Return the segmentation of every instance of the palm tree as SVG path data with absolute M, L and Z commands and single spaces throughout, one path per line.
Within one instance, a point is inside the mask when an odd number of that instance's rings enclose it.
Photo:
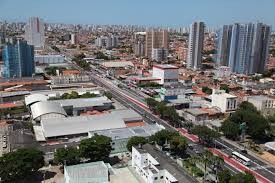
M 214 163 L 215 171 L 216 182 L 218 182 L 218 170 L 222 170 L 220 168 L 224 163 L 224 159 L 218 156 L 214 156 L 213 154 L 212 160 L 211 158 L 213 165 Z
M 212 162 L 211 160 L 213 156 L 213 155 L 210 151 L 206 150 L 199 158 L 199 162 L 201 162 L 203 164 L 204 168 L 204 173 L 203 182 L 206 182 L 207 168 L 211 163 Z

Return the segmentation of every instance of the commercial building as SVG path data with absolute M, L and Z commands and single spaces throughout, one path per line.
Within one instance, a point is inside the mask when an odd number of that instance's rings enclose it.
M 152 60 L 156 61 L 158 62 L 167 60 L 168 52 L 168 50 L 163 48 L 153 48 L 152 51 L 152 57 L 151 55 Z
M 172 83 L 170 84 L 164 85 L 160 90 L 159 94 L 161 99 L 161 100 L 166 101 L 175 100 L 179 98 L 186 98 L 186 96 L 190 96 L 190 95 L 195 93 L 192 89 L 191 84 L 190 86 L 182 84 L 183 83 Z
M 217 64 L 220 65 L 229 66 L 233 72 L 250 75 L 248 74 L 261 73 L 266 69 L 266 65 L 268 60 L 269 44 L 271 31 L 271 27 L 262 23 L 258 23 L 254 24 L 250 23 L 246 24 L 241 24 L 237 23 L 233 25 L 224 26 L 219 35 L 219 41 L 217 55 Z
M 257 109 L 259 111 L 265 116 L 271 116 L 275 114 L 275 99 L 271 98 L 267 96 L 263 96 L 261 95 L 259 96 L 247 96 L 245 100 L 253 104 Z
M 25 37 L 28 43 L 28 44 L 32 45 L 36 47 L 43 47 L 44 45 L 45 40 L 44 25 L 43 20 L 37 17 L 30 17 L 26 25 L 25 30 Z
M 104 69 L 106 71 L 107 75 L 114 76 L 116 76 L 126 74 L 131 72 L 134 71 L 134 64 L 130 61 L 109 61 L 105 62 L 102 62 L 100 65 L 100 67 Z
M 149 58 L 152 58 L 152 50 L 155 48 L 162 48 L 168 50 L 168 41 L 169 39 L 168 32 L 167 30 L 164 30 L 160 31 L 152 31 L 146 32 L 146 39 L 145 52 L 145 56 Z
M 180 182 L 189 183 L 197 182 L 197 181 L 185 172 L 172 160 L 164 155 L 159 151 L 149 144 L 145 144 L 140 147 L 132 147 L 132 166 L 135 170 L 137 174 L 141 176 L 146 183 L 176 183 Z
M 41 114 L 47 114 L 51 113 L 52 109 L 48 109 L 48 107 L 55 106 L 52 108 L 63 108 L 63 110 L 59 110 L 59 111 L 63 111 L 64 110 L 66 115 L 73 116 L 78 116 L 82 113 L 93 110 L 101 111 L 110 109 L 112 106 L 112 101 L 110 100 L 106 97 L 82 98 L 75 99 L 55 100 L 47 100 L 51 97 L 41 94 L 36 93 L 38 94 L 33 94 L 26 97 L 25 100 L 25 104 L 29 107 L 30 107 L 33 119 L 37 121 L 41 121 L 41 119 L 36 119 L 40 115 L 36 115 L 37 111 L 42 111 Z M 44 111 L 48 111 L 49 112 L 44 112 Z
M 29 45 L 24 41 L 19 40 L 14 44 L 8 43 L 4 45 L 4 48 L 2 53 L 4 62 L 4 72 L 3 74 L 5 78 L 22 77 L 31 77 L 34 73 L 34 66 L 35 68 L 34 61 L 34 50 L 33 46 Z
M 208 120 L 208 112 L 204 111 L 199 108 L 190 108 L 192 109 L 188 109 L 185 111 L 184 112 L 183 116 L 185 120 L 195 123 L 198 123 L 197 125 L 199 125 L 199 123 L 198 122 L 206 120 Z
M 68 166 L 64 165 L 64 180 L 61 182 L 68 183 L 82 183 L 86 182 L 93 183 L 109 183 L 109 175 L 114 173 L 113 172 L 111 165 L 102 161 L 98 161 L 96 162 L 86 163 Z
M 128 124 L 132 123 L 143 122 L 142 118 L 139 114 L 132 110 L 126 109 L 122 109 L 120 110 L 116 110 L 108 112 L 102 114 L 83 116 L 66 117 L 54 118 L 45 118 L 41 120 L 41 126 L 39 126 L 45 139 L 65 138 L 69 138 L 83 136 L 88 137 L 88 133 L 93 131 L 97 131 L 109 129 L 117 129 L 126 128 Z
M 134 34 L 134 48 L 133 48 L 135 55 L 139 57 L 140 56 L 145 56 L 145 44 L 146 36 L 146 32 L 138 32 Z
M 188 46 L 188 53 L 187 64 L 187 68 L 194 69 L 194 70 L 199 69 L 201 68 L 202 54 L 203 49 L 204 33 L 205 26 L 203 22 L 194 22 L 190 27 L 189 41 Z
M 62 55 L 35 55 L 34 58 L 35 63 L 44 64 L 57 64 L 64 63 L 64 56 Z
M 218 107 L 221 111 L 221 112 L 225 113 L 229 113 L 235 111 L 237 108 L 237 96 L 235 96 L 227 93 L 226 94 L 224 90 L 219 90 L 213 89 L 212 96 L 211 94 L 212 100 L 211 106 L 212 105 L 214 107 Z
M 151 124 L 153 125 L 148 125 L 129 127 L 125 128 L 113 129 L 102 130 L 89 132 L 88 135 L 89 138 L 95 135 L 95 134 L 107 136 L 111 138 L 112 140 L 112 153 L 116 153 L 127 152 L 127 143 L 130 138 L 134 136 L 139 136 L 146 137 L 146 138 L 165 128 L 161 125 L 155 124 Z
M 175 66 L 166 64 L 164 65 L 154 65 L 153 68 L 153 72 L 152 77 L 156 78 L 160 78 L 161 79 L 159 83 L 160 84 L 166 84 L 178 82 L 179 74 L 179 68 Z

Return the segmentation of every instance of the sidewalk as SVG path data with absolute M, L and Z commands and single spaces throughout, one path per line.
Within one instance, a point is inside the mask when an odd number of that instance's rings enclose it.
M 258 160 L 263 162 L 269 165 L 274 168 L 275 168 L 275 166 L 268 161 L 264 159 L 254 152 L 248 149 L 245 149 L 248 151 L 249 155 L 250 155 L 257 159 Z M 226 137 L 221 137 L 221 139 L 232 145 L 237 148 L 241 149 L 245 148 L 244 147 L 240 145 L 235 142 L 225 138 Z

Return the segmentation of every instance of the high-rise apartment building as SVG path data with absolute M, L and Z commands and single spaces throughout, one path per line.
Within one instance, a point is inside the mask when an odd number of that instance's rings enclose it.
M 230 48 L 230 42 L 232 34 L 232 25 L 224 25 L 218 32 L 218 33 L 217 48 L 216 62 L 218 66 L 227 66 L 228 64 Z
M 28 45 L 26 41 L 23 41 L 19 40 L 14 44 L 8 43 L 4 45 L 2 55 L 4 62 L 4 72 L 3 74 L 5 78 L 20 77 L 31 77 L 34 72 L 34 48 L 32 45 Z
M 267 25 L 261 23 L 251 24 L 253 23 L 243 24 L 239 24 L 237 23 L 233 25 L 224 26 L 221 32 L 224 32 L 221 34 L 219 34 L 218 41 L 219 42 L 217 52 L 217 64 L 224 66 L 229 66 L 232 72 L 243 74 L 249 74 L 260 73 L 264 71 L 268 58 L 269 38 L 270 40 L 271 27 Z
M 105 48 L 108 49 L 114 48 L 118 46 L 118 37 L 113 35 L 109 36 L 102 36 L 97 38 L 95 42 L 96 46 L 99 47 Z
M 36 47 L 43 47 L 45 42 L 44 24 L 42 19 L 41 19 L 37 17 L 30 17 L 28 21 L 25 28 L 25 37 L 29 45 L 32 45 Z
M 163 30 L 161 31 L 150 31 L 146 32 L 146 37 L 145 52 L 145 56 L 149 58 L 152 58 L 152 50 L 155 49 L 159 48 L 163 48 L 168 50 L 168 41 L 169 39 L 168 32 L 167 30 Z
M 187 64 L 187 68 L 194 69 L 200 69 L 201 65 L 202 57 L 203 46 L 204 36 L 204 32 L 205 26 L 203 22 L 194 22 L 190 27 L 189 41 L 188 46 L 188 53 Z
M 138 32 L 134 34 L 134 48 L 133 46 L 134 54 L 137 56 L 145 56 L 145 44 L 146 36 L 146 32 Z

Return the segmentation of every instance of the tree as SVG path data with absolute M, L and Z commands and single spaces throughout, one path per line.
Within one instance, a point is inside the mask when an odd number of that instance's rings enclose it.
M 225 137 L 233 140 L 237 140 L 240 134 L 240 132 L 239 125 L 229 120 L 226 120 L 222 123 L 221 130 L 225 136 Z
M 226 169 L 227 170 L 220 171 L 218 174 L 218 182 L 221 183 L 229 183 L 229 182 L 231 178 L 231 176 L 230 171 Z
M 210 95 L 211 93 L 212 95 L 212 89 L 211 89 L 207 87 L 202 87 L 202 91 L 205 93 Z
M 54 161 L 57 163 L 65 165 L 72 165 L 76 164 L 80 162 L 79 152 L 78 149 L 71 147 L 67 148 L 63 148 L 57 149 L 57 150 L 54 154 Z
M 255 183 L 257 182 L 254 176 L 251 174 L 247 172 L 245 174 L 243 173 L 239 173 L 232 176 L 229 182 L 230 183 Z
M 170 145 L 171 151 L 180 156 L 184 155 L 187 147 L 187 143 L 186 138 L 182 136 L 176 135 L 175 137 L 174 135 L 170 141 Z
M 3 155 L 3 157 L 0 157 L 0 176 L 2 181 L 7 182 L 19 182 L 30 176 L 34 173 L 38 171 L 44 164 L 44 161 L 43 152 L 36 149 L 19 149 L 13 152 L 8 153 Z
M 104 160 L 108 158 L 112 149 L 111 144 L 111 139 L 112 138 L 101 135 L 96 135 L 91 138 L 82 140 L 80 143 L 79 148 L 80 156 L 85 158 L 89 158 L 91 161 L 95 161 Z
M 220 135 L 219 133 L 205 126 L 197 125 L 199 126 L 196 126 L 190 131 L 194 134 L 198 135 L 200 141 L 204 143 L 210 143 L 215 139 L 216 139 L 221 136 Z
M 240 104 L 239 108 L 228 120 L 238 125 L 242 123 L 246 123 L 247 129 L 246 131 L 248 135 L 249 135 L 255 140 L 264 140 L 268 138 L 270 133 L 271 128 L 268 120 L 261 115 L 259 111 L 257 111 L 256 107 L 252 104 L 246 101 L 245 101 Z
M 111 100 L 112 98 L 112 93 L 108 91 L 105 91 L 104 94 L 107 98 Z
M 129 151 L 131 152 L 132 151 L 132 147 L 135 146 L 140 145 L 138 144 L 142 145 L 147 143 L 149 141 L 144 137 L 138 136 L 134 136 L 132 137 L 128 140 L 128 141 L 126 146 L 128 150 Z
M 154 99 L 150 97 L 151 98 L 146 98 L 145 100 L 147 104 L 151 111 L 152 109 L 154 111 L 156 107 L 159 102 Z
M 166 130 L 163 130 L 159 131 L 153 135 L 151 136 L 150 136 L 149 140 L 154 142 L 161 146 L 165 146 L 163 145 L 167 142 L 168 143 L 173 137 L 174 136 L 179 136 L 178 132 L 173 132 Z
M 228 86 L 229 85 L 223 84 L 220 86 L 220 90 L 225 90 L 226 93 L 229 93 L 229 89 L 230 90 Z

